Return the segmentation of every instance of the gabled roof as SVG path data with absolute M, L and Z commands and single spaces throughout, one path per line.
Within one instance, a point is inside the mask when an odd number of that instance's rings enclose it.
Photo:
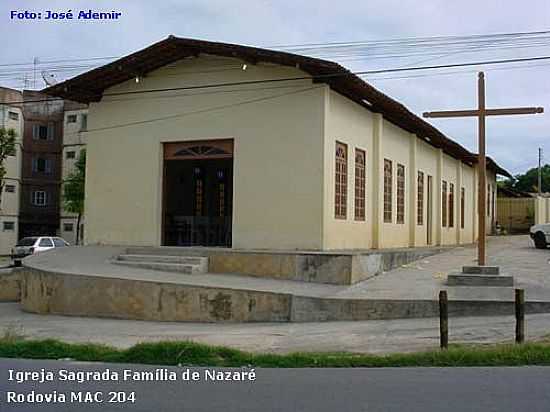
M 169 37 L 148 47 L 103 66 L 84 73 L 66 81 L 44 89 L 44 93 L 83 103 L 97 102 L 101 100 L 104 91 L 115 85 L 152 71 L 186 57 L 204 54 L 238 58 L 251 63 L 267 62 L 281 65 L 298 67 L 309 75 L 313 81 L 326 83 L 335 91 L 345 96 L 371 111 L 380 113 L 390 122 L 426 140 L 432 145 L 441 149 L 448 154 L 469 164 L 475 163 L 475 155 L 459 144 L 447 137 L 436 128 L 408 110 L 405 106 L 381 92 L 342 66 L 334 62 L 290 53 L 253 47 L 169 36 Z M 488 159 L 487 164 L 499 174 L 510 176 L 508 172 L 500 167 L 493 161 Z

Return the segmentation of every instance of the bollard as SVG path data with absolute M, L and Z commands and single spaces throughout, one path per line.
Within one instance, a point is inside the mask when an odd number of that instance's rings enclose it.
M 447 291 L 444 290 L 439 292 L 439 303 L 440 325 L 440 346 L 443 350 L 448 348 L 448 300 Z
M 516 327 L 516 335 L 515 339 L 516 343 L 520 344 L 524 342 L 525 338 L 525 294 L 523 289 L 515 289 L 515 305 Z

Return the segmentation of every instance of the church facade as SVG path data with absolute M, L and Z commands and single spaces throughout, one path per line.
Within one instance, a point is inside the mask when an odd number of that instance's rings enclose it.
M 316 250 L 359 249 L 464 244 L 475 242 L 477 230 L 477 177 L 476 156 L 394 101 L 336 63 L 272 50 L 170 37 L 159 43 L 45 90 L 48 94 L 89 104 L 87 137 L 86 214 L 85 244 L 172 246 L 223 246 L 238 249 Z M 496 223 L 496 176 L 508 173 L 488 158 L 487 198 L 488 230 Z

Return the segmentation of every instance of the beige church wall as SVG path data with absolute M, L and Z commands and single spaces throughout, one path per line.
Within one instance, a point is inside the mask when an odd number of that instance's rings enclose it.
M 411 189 L 410 168 L 410 155 L 409 151 L 412 138 L 411 134 L 387 121 L 383 120 L 383 132 L 381 140 L 381 162 L 380 169 L 381 173 L 380 188 L 380 200 L 381 216 L 383 216 L 383 165 L 384 159 L 392 160 L 392 222 L 388 223 L 381 221 L 380 242 L 380 248 L 401 247 L 409 247 L 409 239 L 410 199 L 409 192 Z M 405 207 L 404 224 L 396 224 L 397 198 L 397 164 L 401 164 L 405 166 Z
M 86 204 L 86 243 L 150 245 L 159 245 L 161 241 L 162 198 L 162 143 L 167 142 L 234 138 L 233 244 L 234 248 L 320 249 L 322 245 L 322 198 L 324 110 L 325 86 L 302 81 L 233 86 L 193 90 L 118 96 L 104 96 L 101 102 L 92 104 L 89 109 L 88 128 Z M 136 82 L 130 81 L 107 90 L 105 94 L 152 89 L 182 87 L 305 76 L 299 69 L 268 65 L 249 65 L 242 71 L 243 62 L 233 59 L 200 55 L 155 71 Z
M 464 215 L 465 221 L 464 228 L 460 229 L 460 239 L 462 244 L 469 244 L 475 242 L 476 238 L 474 235 L 475 220 L 477 219 L 477 213 L 475 210 L 475 200 L 477 195 L 475 179 L 477 179 L 474 168 L 466 164 L 462 163 L 462 186 L 465 190 L 465 208 Z M 457 202 L 458 200 L 458 222 L 460 227 L 460 193 L 458 193 Z
M 441 180 L 447 182 L 447 224 L 444 228 L 440 221 L 441 231 L 441 244 L 446 245 L 457 244 L 457 227 L 460 227 L 460 223 L 457 218 L 460 217 L 458 208 L 459 204 L 457 201 L 458 185 L 457 160 L 447 154 L 443 154 L 443 162 Z M 454 222 L 453 227 L 449 227 L 450 219 L 449 199 L 450 193 L 450 186 L 451 182 L 454 186 Z
M 486 221 L 487 227 L 487 234 L 491 234 L 493 230 L 493 226 L 498 220 L 496 202 L 497 196 L 496 181 L 496 177 L 493 171 L 487 170 L 487 181 L 490 186 L 492 192 L 494 189 L 494 197 L 491 192 L 491 200 L 490 202 L 495 205 L 491 205 L 490 211 Z M 493 217 L 493 213 L 496 215 Z M 486 194 L 489 195 L 489 192 Z
M 373 114 L 361 106 L 327 88 L 326 105 L 327 111 L 324 147 L 325 152 L 324 183 L 324 194 L 323 245 L 325 249 L 333 249 L 354 248 L 363 249 L 372 247 L 373 201 L 373 179 L 375 171 L 372 146 L 373 142 Z M 336 219 L 335 214 L 335 155 L 336 141 L 347 145 L 348 162 L 347 215 L 346 219 Z M 366 201 L 365 220 L 355 220 L 355 152 L 356 148 L 366 151 Z
M 436 203 L 436 195 L 437 161 L 438 149 L 417 138 L 417 170 L 424 172 L 424 195 L 423 218 L 423 225 L 419 225 L 415 221 L 415 246 L 428 246 L 428 186 L 428 176 L 432 176 L 432 205 L 431 209 L 432 215 L 431 219 L 432 245 L 435 245 L 437 222 L 435 208 L 439 206 Z M 414 207 L 417 206 L 416 199 Z

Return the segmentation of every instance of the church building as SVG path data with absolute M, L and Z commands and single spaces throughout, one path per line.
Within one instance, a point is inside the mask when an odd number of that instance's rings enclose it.
M 88 104 L 85 244 L 156 246 L 219 246 L 237 249 L 318 250 L 361 249 L 467 244 L 477 240 L 477 177 L 476 156 L 401 105 L 337 63 L 285 52 L 171 36 L 144 49 L 44 90 L 49 95 Z M 510 174 L 488 158 L 487 197 L 488 231 L 496 222 L 496 176 Z

